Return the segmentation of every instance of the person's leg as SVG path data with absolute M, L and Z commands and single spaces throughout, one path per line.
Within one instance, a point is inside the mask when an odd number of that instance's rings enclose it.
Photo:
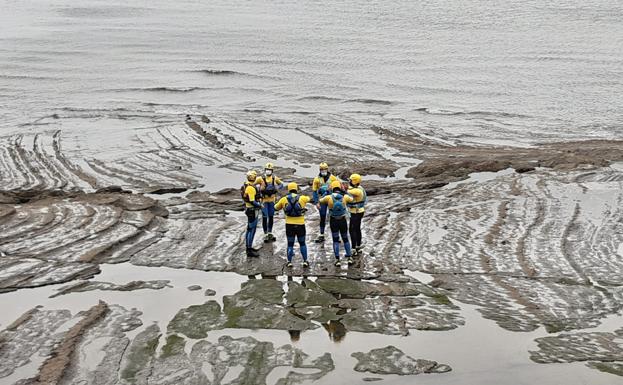
M 355 232 L 356 218 L 357 214 L 355 214 L 351 213 L 351 215 L 349 225 L 349 234 L 351 239 L 351 243 L 354 248 L 356 244 L 356 230 Z
M 328 205 L 321 205 L 320 208 L 319 212 L 320 216 L 320 236 L 324 235 L 326 224 L 327 213 L 328 209 Z
M 332 235 L 333 245 L 334 254 L 336 259 L 339 259 L 340 242 L 339 238 L 340 234 L 339 224 L 337 220 L 333 218 L 330 218 L 330 227 Z
M 268 229 L 268 213 L 267 206 L 265 203 L 262 209 L 262 225 L 264 234 L 266 234 L 269 232 Z
M 294 255 L 294 245 L 296 237 L 296 230 L 295 225 L 290 224 L 286 224 L 287 249 L 287 258 L 288 262 L 291 262 Z
M 361 219 L 364 213 L 355 213 L 351 215 L 349 228 L 351 239 L 352 247 L 357 248 L 361 243 L 361 233 L 360 229 L 361 223 Z
M 349 258 L 351 257 L 352 253 L 351 247 L 348 236 L 348 228 L 347 221 L 346 217 L 342 218 L 338 221 L 339 228 L 339 232 L 341 235 L 342 241 L 343 241 L 346 254 L 346 257 Z
M 362 244 L 362 235 L 361 226 L 364 215 L 364 213 L 363 212 L 358 214 L 358 220 L 356 228 L 357 238 L 357 248 L 360 249 Z
M 254 210 L 254 216 L 255 218 L 252 224 L 251 235 L 251 243 L 252 245 L 255 236 L 259 220 L 259 210 Z
M 275 203 L 273 202 L 267 202 L 265 205 L 267 213 L 268 219 L 267 227 L 268 231 L 268 233 L 272 234 L 274 219 L 275 209 L 274 211 Z
M 306 243 L 306 229 L 304 224 L 302 225 L 297 225 L 297 234 L 298 242 L 300 246 L 300 251 L 304 262 L 307 262 L 308 258 L 307 248 Z
M 247 208 L 245 212 L 247 216 L 248 220 L 246 232 L 245 237 L 245 241 L 247 252 L 252 251 L 253 242 L 257 225 L 258 218 L 257 218 L 255 209 L 251 208 Z

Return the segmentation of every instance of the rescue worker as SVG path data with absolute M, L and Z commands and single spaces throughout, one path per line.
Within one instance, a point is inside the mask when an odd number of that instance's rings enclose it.
M 277 177 L 273 174 L 274 170 L 274 163 L 266 163 L 264 171 L 264 175 L 257 179 L 256 183 L 260 185 L 260 191 L 261 193 L 263 206 L 262 211 L 262 225 L 265 236 L 263 241 L 266 243 L 275 241 L 276 239 L 272 233 L 274 220 L 275 204 L 277 190 L 283 189 L 283 183 L 280 178 Z
M 247 179 L 241 189 L 241 195 L 245 205 L 245 213 L 248 219 L 247 227 L 245 237 L 246 251 L 247 257 L 256 257 L 260 255 L 257 250 L 253 248 L 253 242 L 258 222 L 260 211 L 262 208 L 258 186 L 256 185 L 257 175 L 256 171 L 252 170 L 246 173 Z
M 354 198 L 344 193 L 340 182 L 336 180 L 330 184 L 332 193 L 321 199 L 320 203 L 328 206 L 330 214 L 330 228 L 332 233 L 334 254 L 336 259 L 335 266 L 340 266 L 340 236 L 344 244 L 345 256 L 349 265 L 353 263 L 352 257 L 351 247 L 348 236 L 347 214 L 348 215 L 347 205 L 353 202 Z
M 353 251 L 353 255 L 358 255 L 362 253 L 362 239 L 361 224 L 365 209 L 365 205 L 367 201 L 367 195 L 365 190 L 361 185 L 362 178 L 361 175 L 354 173 L 349 177 L 349 187 L 347 191 L 348 194 L 353 197 L 353 202 L 347 204 L 350 214 L 349 230 Z
M 309 268 L 306 240 L 306 232 L 304 215 L 306 211 L 305 206 L 311 201 L 308 196 L 298 194 L 298 185 L 293 182 L 287 184 L 288 194 L 280 199 L 275 206 L 275 210 L 284 210 L 286 218 L 287 254 L 287 267 L 292 267 L 292 261 L 294 254 L 294 245 L 296 240 L 298 240 L 303 261 L 303 268 Z
M 315 177 L 312 184 L 313 196 L 313 202 L 319 211 L 320 217 L 320 232 L 318 238 L 314 241 L 317 243 L 323 243 L 325 239 L 324 234 L 326 225 L 327 209 L 328 208 L 326 204 L 321 204 L 320 199 L 331 193 L 330 187 L 331 183 L 338 180 L 329 170 L 329 166 L 325 161 L 319 164 L 319 175 Z

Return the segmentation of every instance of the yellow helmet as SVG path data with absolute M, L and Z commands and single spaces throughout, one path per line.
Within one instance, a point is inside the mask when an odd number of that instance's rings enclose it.
M 287 186 L 288 191 L 298 191 L 298 187 L 297 183 L 293 182 L 290 182 Z
M 356 185 L 360 184 L 362 179 L 361 175 L 355 173 L 351 175 L 349 179 L 350 180 L 352 184 Z
M 319 168 L 321 170 L 327 170 L 329 169 L 329 165 L 325 162 L 321 162 L 323 163 L 320 163 Z
M 246 176 L 248 181 L 250 181 L 255 182 L 255 181 L 257 178 L 257 172 L 255 170 L 251 170 L 247 172 Z
M 268 164 L 267 162 L 264 168 L 270 170 L 274 170 L 274 164 L 270 162 Z
M 341 183 L 339 181 L 335 180 L 330 185 L 331 190 L 333 190 L 337 188 L 341 189 L 342 187 Z

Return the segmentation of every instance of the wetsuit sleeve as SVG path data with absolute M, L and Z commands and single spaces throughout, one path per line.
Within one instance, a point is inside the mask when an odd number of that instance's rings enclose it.
M 275 206 L 275 210 L 277 211 L 281 210 L 285 206 L 286 198 L 284 197 L 277 202 Z
M 263 178 L 261 177 L 257 177 L 254 183 L 255 185 L 259 185 L 258 184 L 264 188 L 265 186 L 265 182 Z
M 310 202 L 310 198 L 309 197 L 304 195 L 305 196 L 301 196 L 299 203 L 302 205 L 300 206 L 304 206 Z
M 357 199 L 361 198 L 363 194 L 359 188 L 352 188 L 347 190 L 348 194 Z
M 326 196 L 321 199 L 320 199 L 319 203 L 324 205 L 325 204 L 329 204 L 330 200 L 331 200 L 331 196 L 329 195 L 327 196 Z
M 345 203 L 347 204 L 350 203 L 354 202 L 354 198 L 348 195 L 345 195 L 343 198 Z
M 320 182 L 318 177 L 315 177 L 312 184 L 312 190 L 315 192 L 317 192 L 320 187 Z
M 275 178 L 275 182 L 278 187 L 278 189 L 283 189 L 285 187 L 282 180 L 280 178 L 276 177 Z

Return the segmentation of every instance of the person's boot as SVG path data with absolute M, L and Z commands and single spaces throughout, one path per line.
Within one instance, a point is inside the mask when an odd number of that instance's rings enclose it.
M 321 235 L 319 235 L 317 239 L 316 238 L 315 243 L 323 243 L 325 241 L 325 237 L 322 233 Z
M 310 265 L 309 265 L 308 261 L 304 261 L 302 265 L 304 269 L 305 268 L 309 268 Z
M 286 263 L 286 267 L 288 268 L 291 268 L 293 265 L 291 261 L 289 261 Z
M 348 255 L 347 260 L 348 265 L 352 265 L 354 263 L 353 259 L 349 256 Z
M 271 233 L 267 234 L 269 235 L 269 242 L 274 242 L 276 241 L 276 237 Z
M 247 257 L 259 257 L 259 252 L 256 250 L 252 248 L 247 248 L 246 251 Z
M 271 240 L 270 233 L 268 233 L 264 235 L 264 243 L 269 243 Z
M 359 253 L 357 249 L 355 247 L 352 251 L 352 256 L 357 256 Z
M 341 263 L 339 258 L 337 258 L 334 264 L 334 266 L 339 267 L 341 266 Z

